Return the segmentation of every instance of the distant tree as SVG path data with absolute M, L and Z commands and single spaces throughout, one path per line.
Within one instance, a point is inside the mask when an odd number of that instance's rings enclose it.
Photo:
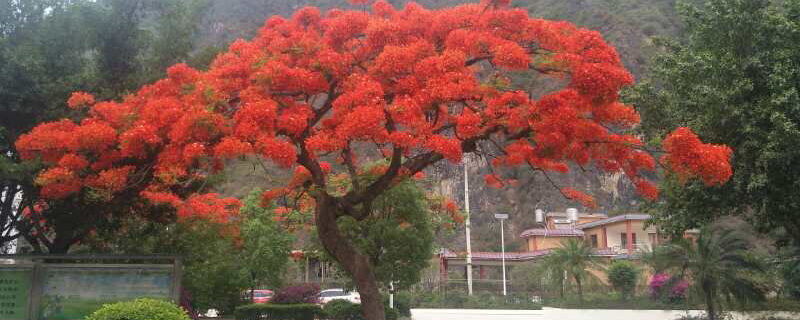
M 54 200 L 94 196 L 114 212 L 104 211 L 110 216 L 170 207 L 181 218 L 201 217 L 225 222 L 239 205 L 238 201 L 202 193 L 204 179 L 224 168 L 225 160 L 254 154 L 296 171 L 286 187 L 264 192 L 265 203 L 286 193 L 308 201 L 296 201 L 296 205 L 312 210 L 317 233 L 325 249 L 353 279 L 362 297 L 362 306 L 367 320 L 385 319 L 374 265 L 369 256 L 345 237 L 337 222 L 341 219 L 367 220 L 373 213 L 377 198 L 398 183 L 443 160 L 459 162 L 465 153 L 490 153 L 495 167 L 525 167 L 545 175 L 570 172 L 570 164 L 593 165 L 598 171 L 627 174 L 641 194 L 654 200 L 659 194 L 644 175 L 657 165 L 640 140 L 626 131 L 638 126 L 639 116 L 631 107 L 618 103 L 618 91 L 634 81 L 617 54 L 598 34 L 567 23 L 531 19 L 525 10 L 508 8 L 509 0 L 489 0 L 432 11 L 412 3 L 399 11 L 384 1 L 376 1 L 370 10 L 332 10 L 324 15 L 316 8 L 302 8 L 291 18 L 271 17 L 254 40 L 232 43 L 228 52 L 217 56 L 208 72 L 199 72 L 181 63 L 168 69 L 168 76 L 120 102 L 98 102 L 84 93 L 74 93 L 71 108 L 89 108 L 89 116 L 78 123 L 67 121 L 42 124 L 16 141 L 24 159 L 42 159 L 47 168 L 38 175 L 44 196 Z M 731 150 L 725 146 L 705 144 L 687 128 L 678 128 L 666 137 L 662 165 L 685 180 L 702 179 L 707 186 L 723 184 L 731 174 L 728 163 Z M 530 71 L 568 79 L 566 86 L 537 99 L 508 80 L 514 71 Z M 384 159 L 386 165 L 370 169 L 378 177 L 369 183 L 359 180 L 367 157 Z M 592 206 L 595 199 L 581 191 L 553 184 L 566 197 Z M 349 178 L 348 189 L 334 188 L 330 178 Z M 500 186 L 507 183 L 497 174 L 486 176 L 489 185 Z M 131 211 L 120 210 L 123 204 L 133 205 Z
M 593 269 L 597 270 L 602 268 L 602 260 L 595 255 L 594 249 L 583 241 L 575 239 L 571 239 L 561 242 L 560 246 L 552 250 L 550 254 L 545 257 L 545 264 L 547 268 L 556 272 L 566 272 L 567 276 L 574 280 L 576 287 L 579 299 L 583 301 L 583 285 L 587 279 L 595 276 L 588 270 Z
M 677 235 L 686 229 L 700 226 L 724 215 L 741 215 L 762 231 L 785 227 L 796 243 L 800 245 L 800 193 L 796 192 L 800 186 L 800 111 L 800 75 L 796 72 L 800 59 L 800 26 L 797 22 L 800 15 L 800 1 L 741 0 L 709 0 L 703 8 L 682 4 L 679 10 L 685 21 L 686 35 L 683 39 L 657 41 L 663 52 L 653 62 L 650 75 L 652 82 L 640 83 L 624 100 L 634 104 L 644 120 L 643 131 L 651 140 L 658 141 L 660 135 L 677 126 L 688 126 L 706 141 L 730 146 L 734 151 L 732 180 L 720 188 L 706 188 L 696 181 L 683 184 L 674 177 L 663 180 L 663 201 L 654 203 L 652 210 L 657 223 Z
M 244 201 L 240 213 L 241 222 L 239 226 L 241 243 L 236 255 L 236 260 L 240 263 L 245 276 L 251 280 L 250 288 L 255 289 L 259 284 L 268 286 L 274 289 L 281 288 L 288 263 L 292 240 L 287 231 L 277 224 L 274 213 L 270 210 L 260 206 L 261 194 L 260 190 L 254 190 Z
M 634 293 L 639 272 L 633 264 L 627 261 L 616 261 L 610 265 L 606 271 L 609 282 L 614 289 L 619 293 L 622 299 L 629 299 Z
M 706 306 L 706 310 L 709 320 L 718 320 L 723 302 L 734 302 L 741 303 L 760 302 L 765 300 L 765 289 L 759 284 L 758 275 L 765 273 L 765 266 L 750 255 L 751 244 L 736 231 L 727 228 L 704 226 L 701 231 L 695 243 L 689 240 L 679 241 L 669 246 L 670 250 L 665 253 L 669 255 L 674 267 L 680 270 L 680 274 L 688 277 L 693 284 L 694 288 L 700 292 Z
M 140 86 L 144 81 L 162 76 L 166 65 L 186 60 L 191 48 L 191 32 L 194 27 L 190 22 L 193 7 L 202 7 L 200 0 L 136 1 L 103 0 L 99 1 L 72 1 L 34 0 L 0 2 L 0 109 L 0 243 L 5 244 L 17 237 L 22 237 L 38 252 L 64 253 L 93 230 L 100 228 L 114 228 L 120 224 L 106 214 L 111 204 L 92 205 L 100 195 L 94 194 L 69 199 L 51 200 L 40 197 L 40 185 L 35 182 L 36 172 L 42 168 L 38 159 L 22 160 L 14 142 L 22 134 L 41 122 L 62 118 L 77 120 L 86 115 L 83 111 L 67 109 L 67 101 L 72 91 L 89 91 L 105 98 L 119 98 Z M 159 18 L 155 23 L 146 20 L 153 17 Z M 173 19 L 182 23 L 165 18 L 168 14 Z
M 411 287 L 420 281 L 422 270 L 427 267 L 433 254 L 434 222 L 435 213 L 425 192 L 413 181 L 406 181 L 398 184 L 377 198 L 373 208 L 374 213 L 368 218 L 362 221 L 351 219 L 343 219 L 339 221 L 340 227 L 345 235 L 363 252 L 367 255 L 375 266 L 375 275 L 385 288 L 389 288 L 389 283 L 394 282 L 395 289 L 400 290 Z

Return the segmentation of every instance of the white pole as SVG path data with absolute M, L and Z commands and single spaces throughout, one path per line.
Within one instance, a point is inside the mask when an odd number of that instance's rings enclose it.
M 504 219 L 500 219 L 501 223 L 501 243 L 502 261 L 502 265 L 503 287 L 503 295 L 505 296 L 507 295 L 506 278 L 505 255 L 504 242 L 504 232 L 503 223 Z
M 390 285 L 389 305 L 390 309 L 394 309 L 394 305 L 393 301 L 394 295 L 394 290 L 393 281 L 390 281 L 389 285 Z
M 465 212 L 466 216 L 465 218 L 466 240 L 467 258 L 466 256 L 467 271 L 468 293 L 470 296 L 473 294 L 472 271 L 472 259 L 470 237 L 470 219 L 469 198 L 468 175 L 467 164 L 467 160 L 465 156 L 464 163 L 464 178 L 465 200 Z

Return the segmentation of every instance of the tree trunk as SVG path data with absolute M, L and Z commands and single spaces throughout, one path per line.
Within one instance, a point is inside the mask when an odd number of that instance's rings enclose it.
M 576 275 L 573 276 L 576 282 L 577 291 L 579 299 L 579 301 L 583 302 L 582 290 L 582 286 L 580 277 Z
M 336 222 L 336 207 L 332 200 L 329 196 L 323 194 L 316 197 L 315 215 L 318 235 L 323 246 L 326 250 L 352 277 L 360 294 L 362 308 L 366 320 L 385 320 L 384 308 L 378 287 L 378 283 L 373 272 L 374 268 L 368 258 L 357 250 L 352 243 L 341 234 Z
M 716 320 L 717 318 L 716 311 L 714 303 L 714 291 L 711 285 L 707 284 L 703 284 L 704 297 L 705 301 L 708 320 Z

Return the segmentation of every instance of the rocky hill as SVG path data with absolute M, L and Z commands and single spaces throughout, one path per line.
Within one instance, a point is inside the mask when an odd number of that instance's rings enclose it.
M 626 67 L 639 79 L 646 78 L 647 61 L 655 50 L 649 45 L 654 36 L 677 37 L 680 33 L 681 25 L 675 11 L 676 0 L 514 0 L 512 6 L 527 8 L 531 16 L 557 20 L 567 20 L 579 26 L 599 31 L 618 50 Z M 493 218 L 494 213 L 503 212 L 511 215 L 506 234 L 508 250 L 521 250 L 523 242 L 517 238 L 521 231 L 533 225 L 533 210 L 538 207 L 547 210 L 559 211 L 579 205 L 564 199 L 545 177 L 521 169 L 507 172 L 519 181 L 518 186 L 497 190 L 486 186 L 483 179 L 486 172 L 485 159 L 473 159 L 468 165 L 470 185 L 470 203 L 474 227 L 473 238 L 475 250 L 499 250 L 499 225 Z M 210 2 L 198 26 L 199 46 L 223 46 L 234 39 L 252 37 L 267 17 L 274 15 L 286 16 L 306 5 L 320 7 L 323 11 L 334 7 L 353 8 L 347 0 L 226 0 Z M 579 169 L 572 174 L 554 177 L 554 183 L 563 186 L 573 186 L 591 192 L 596 198 L 599 207 L 593 210 L 611 214 L 636 211 L 639 199 L 633 192 L 633 186 L 621 175 L 597 175 L 590 169 Z M 220 192 L 241 197 L 255 187 L 274 183 L 265 179 L 264 169 L 256 163 L 244 162 L 233 165 L 228 171 L 226 182 L 219 186 Z M 464 176 L 462 166 L 449 163 L 441 163 L 428 171 L 431 187 L 459 202 L 463 208 L 464 190 L 463 186 Z M 440 7 L 475 1 L 453 0 L 422 0 L 417 2 L 427 7 Z M 442 244 L 454 249 L 463 248 L 463 237 L 460 232 Z M 268 176 L 279 177 L 284 174 L 271 168 Z M 390 0 L 398 8 L 408 1 Z

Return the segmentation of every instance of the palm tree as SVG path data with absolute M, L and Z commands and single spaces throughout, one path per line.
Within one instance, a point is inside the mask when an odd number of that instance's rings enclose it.
M 764 265 L 749 255 L 747 251 L 753 247 L 740 233 L 731 229 L 707 226 L 702 229 L 695 243 L 691 241 L 678 241 L 668 246 L 664 253 L 669 256 L 674 266 L 680 269 L 681 275 L 688 275 L 695 287 L 701 294 L 705 302 L 707 315 L 709 320 L 714 320 L 718 318 L 719 308 L 722 301 L 744 303 L 765 301 L 765 290 L 758 286 L 754 276 L 762 275 L 765 271 Z
M 595 255 L 593 248 L 589 246 L 583 241 L 575 239 L 569 239 L 569 240 L 561 242 L 560 246 L 552 250 L 551 254 L 546 257 L 545 264 L 548 269 L 557 272 L 562 272 L 566 271 L 567 275 L 574 279 L 578 294 L 579 300 L 583 302 L 582 288 L 583 280 L 594 276 L 587 270 L 591 268 L 600 268 L 602 263 L 601 259 Z

